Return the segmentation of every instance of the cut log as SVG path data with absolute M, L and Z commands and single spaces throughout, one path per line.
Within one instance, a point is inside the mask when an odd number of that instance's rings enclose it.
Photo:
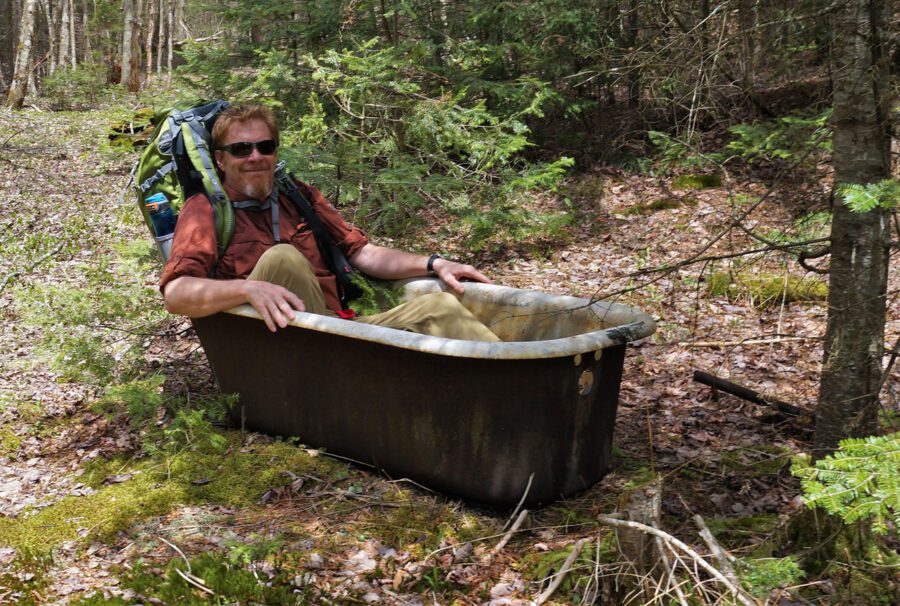
M 763 395 L 758 392 L 703 371 L 695 370 L 693 374 L 693 380 L 759 405 L 770 407 L 782 413 L 793 416 L 804 416 L 813 417 L 813 413 L 799 407 Z

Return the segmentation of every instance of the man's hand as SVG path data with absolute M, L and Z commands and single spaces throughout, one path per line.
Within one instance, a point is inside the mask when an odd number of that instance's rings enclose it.
M 293 320 L 295 311 L 305 311 L 305 306 L 302 300 L 293 293 L 281 286 L 264 281 L 239 279 L 227 280 L 218 280 L 188 276 L 181 276 L 171 281 L 165 286 L 164 299 L 169 312 L 190 317 L 204 317 L 246 303 L 251 304 L 261 316 L 270 331 L 275 332 L 279 327 L 284 328 Z
M 472 266 L 456 262 L 441 258 L 436 258 L 432 266 L 434 273 L 446 283 L 452 289 L 459 294 L 463 293 L 465 289 L 464 285 L 459 281 L 463 279 L 490 284 L 493 282 L 479 271 Z
M 306 311 L 303 301 L 292 292 L 282 286 L 263 281 L 253 280 L 246 280 L 245 283 L 247 300 L 259 313 L 270 331 L 274 332 L 279 328 L 285 328 L 293 319 L 296 311 Z

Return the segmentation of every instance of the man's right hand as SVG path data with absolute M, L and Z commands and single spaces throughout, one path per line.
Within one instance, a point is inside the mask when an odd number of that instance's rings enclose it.
M 279 328 L 285 328 L 293 320 L 296 311 L 305 311 L 305 306 L 302 300 L 289 290 L 279 285 L 257 280 L 245 280 L 245 286 L 247 301 L 255 308 L 262 318 L 270 331 L 274 332 Z
M 261 316 L 269 330 L 273 332 L 288 325 L 293 319 L 296 311 L 305 311 L 304 302 L 291 291 L 279 285 L 263 281 L 238 279 L 230 280 L 217 280 L 187 276 L 181 276 L 168 283 L 164 290 L 164 299 L 169 312 L 190 317 L 204 317 L 246 303 L 251 304 Z

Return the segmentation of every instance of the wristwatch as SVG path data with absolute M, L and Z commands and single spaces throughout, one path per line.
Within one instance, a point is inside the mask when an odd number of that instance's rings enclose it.
M 436 259 L 443 258 L 439 253 L 434 253 L 428 258 L 427 265 L 427 271 L 430 276 L 435 276 L 436 274 L 433 268 L 434 263 Z

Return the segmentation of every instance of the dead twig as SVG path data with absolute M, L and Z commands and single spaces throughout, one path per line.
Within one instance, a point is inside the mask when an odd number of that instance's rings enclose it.
M 534 473 L 531 473 L 528 480 L 523 494 L 506 523 L 505 523 L 503 528 L 506 529 L 510 524 L 515 517 L 516 517 L 517 513 L 524 503 L 530 490 L 534 477 Z
M 687 347 L 733 347 L 749 345 L 760 345 L 775 344 L 785 342 L 813 340 L 821 340 L 821 337 L 789 336 L 780 337 L 749 339 L 737 341 L 697 341 L 695 342 L 683 341 L 675 343 L 675 345 Z
M 493 556 L 500 552 L 506 545 L 514 533 L 517 532 L 526 518 L 528 513 L 528 509 L 523 509 L 511 527 L 492 550 L 489 555 Z
M 35 261 L 25 269 L 12 272 L 6 276 L 0 284 L 0 293 L 1 295 L 12 279 L 24 273 L 29 273 L 35 269 L 39 265 L 61 251 L 64 245 L 62 242 L 53 249 Z
M 602 523 L 614 527 L 635 529 L 660 538 L 669 546 L 677 548 L 689 557 L 692 561 L 727 589 L 739 603 L 745 606 L 758 606 L 758 602 L 737 585 L 730 580 L 720 571 L 714 567 L 688 545 L 669 534 L 654 527 L 631 521 L 617 519 L 611 516 L 601 515 L 596 518 Z
M 545 603 L 559 587 L 572 567 L 577 558 L 582 550 L 587 539 L 581 539 L 575 543 L 572 550 L 546 590 L 539 595 L 535 600 L 535 604 L 539 606 Z
M 711 555 L 724 575 L 730 579 L 735 584 L 739 583 L 737 575 L 732 565 L 734 557 L 724 550 L 712 534 L 705 523 L 704 519 L 698 513 L 693 516 L 694 523 L 698 526 L 700 535 L 709 548 Z

